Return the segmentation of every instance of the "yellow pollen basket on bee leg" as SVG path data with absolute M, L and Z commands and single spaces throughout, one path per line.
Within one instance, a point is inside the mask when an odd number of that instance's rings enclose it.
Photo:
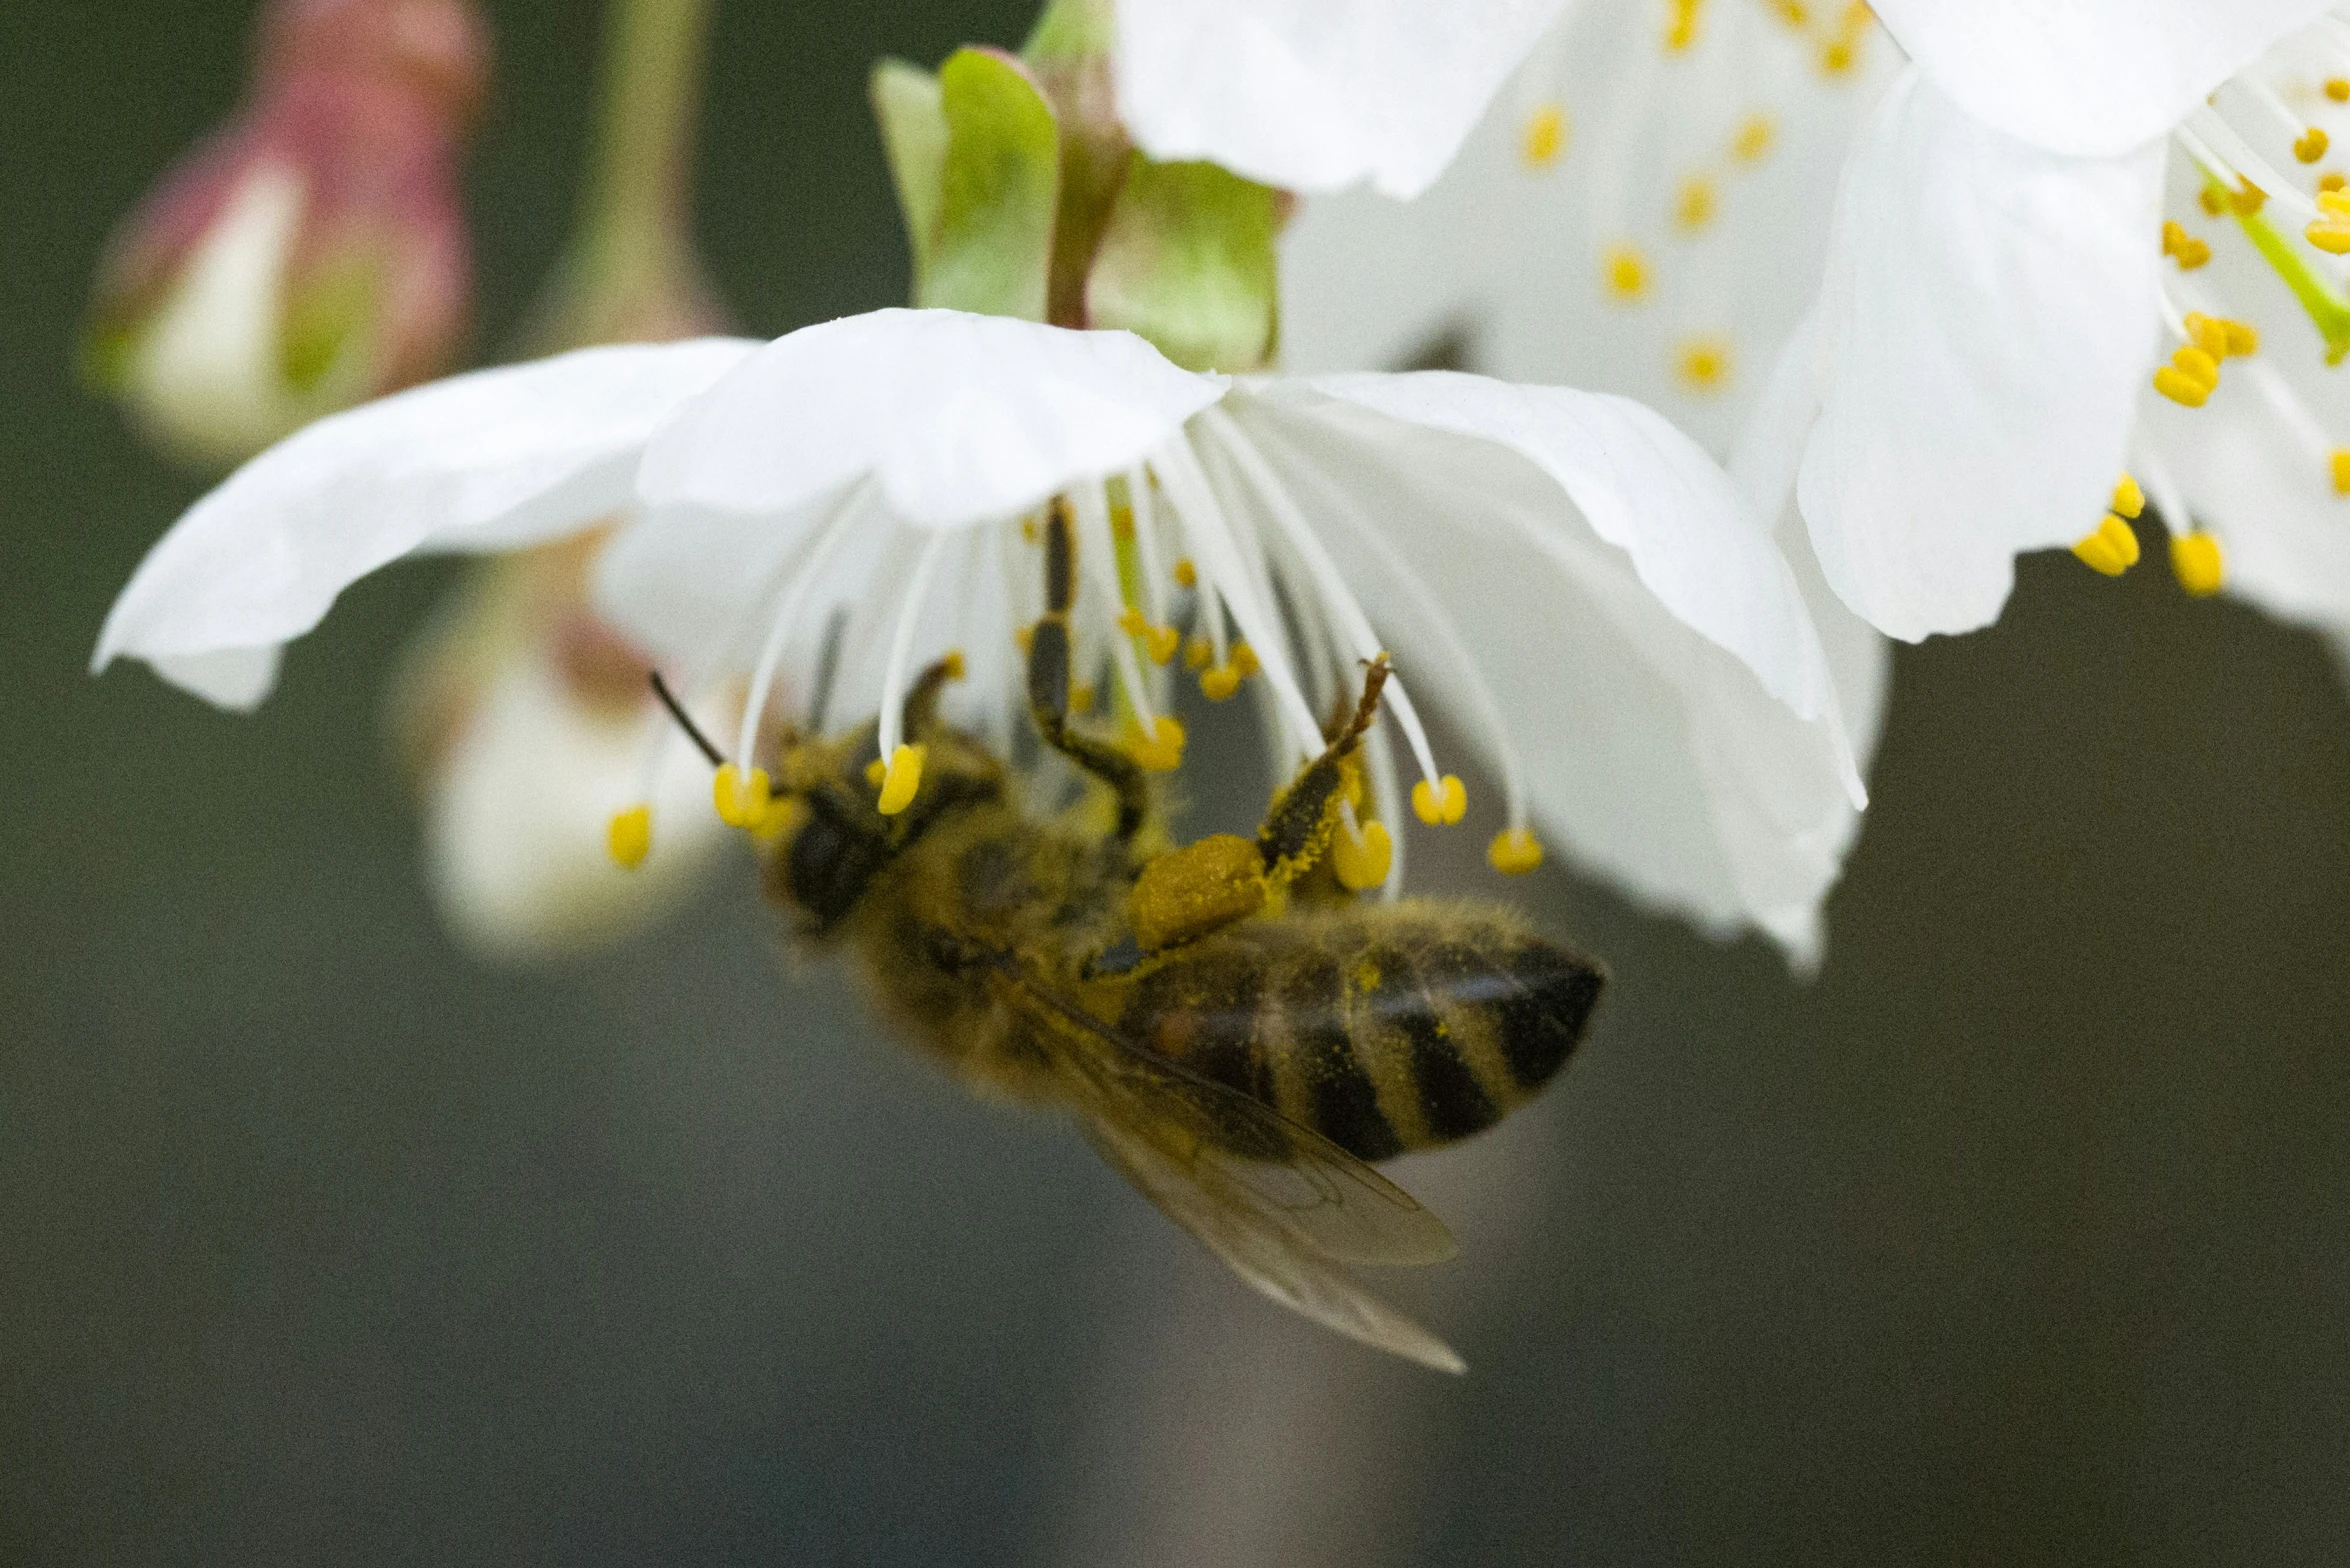
M 1384 823 L 1373 820 L 1360 824 L 1359 835 L 1346 831 L 1343 825 L 1332 841 L 1332 864 L 1339 883 L 1350 891 L 1363 892 L 1386 882 L 1393 863 L 1393 841 Z
M 635 870 L 647 858 L 651 844 L 651 810 L 648 804 L 638 804 L 614 814 L 608 823 L 606 846 L 611 859 L 622 869 Z
M 2197 530 L 2172 536 L 2170 551 L 2174 574 L 2182 589 L 2193 597 L 2202 598 L 2218 594 L 2224 583 L 2224 557 L 2217 538 L 2206 532 Z
M 900 744 L 883 768 L 877 809 L 881 815 L 892 816 L 902 813 L 913 801 L 918 791 L 926 755 L 926 747 L 914 744 Z
M 1432 826 L 1458 823 L 1465 816 L 1467 805 L 1465 787 L 1457 775 L 1447 774 L 1434 786 L 1425 777 L 1413 786 L 1411 797 L 1414 813 L 1424 823 Z

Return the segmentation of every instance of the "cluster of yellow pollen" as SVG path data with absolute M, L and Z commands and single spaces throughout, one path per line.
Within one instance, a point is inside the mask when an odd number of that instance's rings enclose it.
M 2169 363 L 2157 370 L 2152 383 L 2161 394 L 2186 407 L 2200 408 L 2220 383 L 2220 365 L 2226 358 L 2251 356 L 2259 350 L 2258 332 L 2250 323 L 2191 312 L 2183 318 L 2187 340 L 2174 353 Z
M 2109 511 L 2097 529 L 2074 546 L 2073 553 L 2094 570 L 2106 576 L 2119 576 L 2140 560 L 2140 546 L 2136 532 L 2128 524 L 2143 513 L 2145 500 L 2142 490 L 2131 475 L 2124 474 L 2114 490 Z

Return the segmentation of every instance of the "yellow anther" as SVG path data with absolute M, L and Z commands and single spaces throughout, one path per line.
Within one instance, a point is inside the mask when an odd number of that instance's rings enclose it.
M 1487 858 L 1494 869 L 1506 875 L 1522 875 L 1534 870 L 1542 863 L 1543 851 L 1541 844 L 1527 828 L 1511 828 L 1497 835 L 1489 844 Z
M 1671 52 L 1684 52 L 1693 46 L 1696 40 L 1702 0 L 1671 0 L 1672 12 L 1665 39 L 1665 47 Z
M 1031 650 L 1034 634 L 1034 626 L 1022 626 L 1015 628 L 1013 635 L 1016 647 L 1023 656 L 1027 655 Z
M 2223 192 L 2211 185 L 2206 184 L 2199 190 L 2198 199 L 2201 206 L 2208 216 L 2218 217 L 2225 215 L 2228 210 L 2227 199 Z
M 1181 645 L 1181 636 L 1177 628 L 1170 625 L 1151 628 L 1146 635 L 1147 651 L 1154 662 L 1161 665 L 1169 664 Z
M 1729 344 L 1720 338 L 1701 337 L 1685 340 L 1676 351 L 1676 370 L 1683 383 L 1693 391 L 1707 393 L 1719 391 L 1730 379 L 1732 364 Z
M 2321 216 L 2310 223 L 2304 230 L 2305 237 L 2314 247 L 2332 254 L 2350 253 L 2350 190 L 2321 188 L 2316 198 Z
M 2350 450 L 2337 449 L 2331 454 L 2330 463 L 2331 477 L 2334 490 L 2337 495 L 2350 496 Z
M 2350 177 L 2337 172 L 2329 172 L 2319 176 L 2318 189 L 2321 194 L 2342 192 L 2346 187 L 2350 187 Z
M 1777 131 L 1774 119 L 1766 113 L 1750 114 L 1740 125 L 1731 140 L 1730 149 L 1733 158 L 1743 163 L 1752 164 L 1758 162 L 1769 153 L 1775 142 Z
M 2329 99 L 2337 103 L 2350 102 L 2350 78 L 2334 77 L 2326 80 L 2323 85 L 2324 92 Z
M 947 651 L 941 661 L 946 676 L 949 680 L 959 682 L 967 677 L 967 661 L 960 649 Z
M 864 771 L 867 783 L 878 790 L 887 775 L 887 764 L 878 756 L 869 761 Z
M 1262 666 L 1247 641 L 1236 641 L 1231 645 L 1230 656 L 1232 666 L 1243 680 L 1259 672 Z
M 1240 672 L 1231 663 L 1204 671 L 1200 678 L 1201 691 L 1209 700 L 1219 702 L 1229 699 L 1240 689 L 1242 678 Z
M 1800 29 L 1808 27 L 1810 20 L 1809 8 L 1801 0 L 1772 0 L 1771 8 L 1778 17 L 1790 27 Z
M 2118 516 L 2109 514 L 2103 520 L 2098 529 L 2074 545 L 2073 552 L 2084 564 L 2103 575 L 2118 578 L 2140 559 L 2140 547 L 2135 531 Z
M 2153 382 L 2155 390 L 2188 408 L 2200 408 L 2219 383 L 2217 360 L 2204 350 L 2191 345 L 2183 345 L 2174 352 L 2171 363 L 2157 370 Z
M 1147 620 L 1139 610 L 1129 607 L 1121 611 L 1116 623 L 1123 632 L 1136 639 L 1147 639 L 1151 633 L 1151 628 Z
M 1177 559 L 1173 566 L 1173 576 L 1178 585 L 1186 589 L 1196 588 L 1198 578 L 1196 565 L 1186 557 Z
M 1529 168 L 1542 169 L 1553 165 L 1564 151 L 1568 135 L 1568 123 L 1562 106 L 1553 101 L 1539 106 L 1529 114 L 1521 132 L 1520 149 L 1522 159 Z
M 2257 328 L 2250 323 L 2230 318 L 2222 318 L 2220 324 L 2226 332 L 2227 353 L 2232 357 L 2247 357 L 2258 353 L 2260 341 Z
M 2312 164 L 2323 158 L 2330 147 L 2330 138 L 2324 129 L 2312 126 L 2292 145 L 2296 158 L 2304 164 Z
M 1854 40 L 1840 38 L 1827 43 L 1821 51 L 1820 62 L 1823 72 L 1831 76 L 1842 75 L 1851 71 L 1856 63 L 1857 52 Z
M 1424 778 L 1414 785 L 1411 796 L 1414 813 L 1424 824 L 1435 825 L 1458 823 L 1464 817 L 1467 805 L 1465 787 L 1456 775 L 1446 774 L 1437 785 Z
M 2110 503 L 2111 510 L 2122 518 L 2134 520 L 2140 516 L 2145 506 L 2145 498 L 2142 489 L 2132 475 L 2124 473 L 2115 486 Z
M 636 869 L 645 859 L 651 846 L 651 813 L 649 805 L 639 804 L 612 815 L 607 827 L 607 849 L 612 860 L 623 869 Z
M 2237 189 L 2227 194 L 2227 204 L 2237 216 L 2246 217 L 2258 215 L 2264 207 L 2267 195 L 2264 189 L 2248 179 L 2241 179 Z
M 1373 820 L 1361 824 L 1360 838 L 1342 828 L 1334 837 L 1332 848 L 1333 868 L 1342 886 L 1357 893 L 1379 886 L 1387 880 L 1393 862 L 1393 843 L 1389 831 L 1383 823 Z
M 2218 593 L 2224 582 L 2224 559 L 2218 540 L 2209 533 L 2198 530 L 2173 536 L 2171 542 L 2171 560 L 2174 573 L 2181 587 L 2192 597 L 2207 597 Z
M 1602 254 L 1602 280 L 1607 291 L 1621 302 L 1636 302 L 1648 292 L 1650 279 L 1648 265 L 1640 252 L 1632 246 L 1614 246 Z
M 2188 312 L 2183 321 L 2189 340 L 2215 362 L 2225 359 L 2229 352 L 2229 335 L 2224 324 L 2207 315 L 2196 312 Z
M 1127 749 L 1133 759 L 1145 772 L 1175 772 L 1180 766 L 1187 736 L 1183 726 L 1173 716 L 1158 716 L 1152 734 L 1144 735 L 1139 725 L 1132 726 Z
M 1185 663 L 1187 668 L 1196 670 L 1206 668 L 1213 659 L 1213 645 L 1207 637 L 1194 636 L 1185 647 Z
M 881 783 L 877 809 L 881 815 L 892 816 L 901 813 L 912 803 L 918 790 L 926 754 L 926 746 L 901 743 L 890 758 Z
M 1705 175 L 1694 175 L 1685 179 L 1680 188 L 1675 206 L 1675 221 L 1683 230 L 1694 231 L 1704 229 L 1718 213 L 1718 196 L 1713 181 Z
M 1031 544 L 1036 544 L 1040 536 L 1036 520 L 1032 517 L 1028 517 L 1021 520 L 1021 531 L 1024 542 Z
M 2175 259 L 2180 269 L 2186 271 L 2198 269 L 2209 262 L 2212 254 L 2208 243 L 2191 235 L 2175 220 L 2166 220 L 2163 230 L 2162 254 Z
M 746 778 L 736 764 L 726 763 L 719 767 L 713 778 L 713 800 L 718 816 L 729 826 L 747 828 L 755 823 L 768 805 L 771 789 L 769 777 L 763 768 L 753 768 Z
M 1070 711 L 1078 713 L 1088 712 L 1093 707 L 1097 693 L 1091 682 L 1078 681 L 1072 683 L 1069 688 L 1068 697 Z

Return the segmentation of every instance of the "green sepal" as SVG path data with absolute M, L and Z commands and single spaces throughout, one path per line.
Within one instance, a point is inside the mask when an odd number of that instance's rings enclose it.
M 1059 181 L 1059 133 L 1053 109 L 1018 60 L 999 51 L 966 47 L 949 58 L 939 71 L 940 106 L 948 137 L 940 171 L 932 253 L 918 276 L 914 299 L 918 305 L 1045 320 Z
M 901 60 L 885 59 L 875 67 L 869 82 L 869 98 L 880 129 L 891 174 L 907 230 L 917 296 L 928 274 L 938 236 L 938 213 L 949 135 L 938 76 Z
M 1115 21 L 1111 0 L 1050 0 L 1021 49 L 1022 57 L 1033 65 L 1077 64 L 1108 57 L 1114 40 Z
M 1192 370 L 1246 371 L 1268 363 L 1276 344 L 1278 193 L 1206 162 L 1155 163 L 1137 152 L 1131 161 L 1087 282 L 1087 317 L 1092 327 L 1129 329 L 1151 342 L 1174 363 Z

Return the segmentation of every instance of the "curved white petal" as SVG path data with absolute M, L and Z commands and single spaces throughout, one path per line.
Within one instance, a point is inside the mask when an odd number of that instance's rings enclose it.
M 272 648 L 312 628 L 346 585 L 387 562 L 422 549 L 480 551 L 507 549 L 569 533 L 627 504 L 642 443 L 662 416 L 738 362 L 753 344 L 711 338 L 687 343 L 594 348 L 540 362 L 453 377 L 321 420 L 257 457 L 194 505 L 149 553 L 109 613 L 93 657 L 93 671 L 122 654 L 147 659 L 169 678 L 192 656 Z M 247 683 L 233 694 L 254 701 L 267 689 Z
M 430 781 L 424 816 L 424 847 L 429 884 L 452 932 L 480 953 L 503 959 L 533 958 L 616 940 L 676 906 L 726 834 L 710 805 L 709 769 L 680 739 L 667 747 L 649 802 L 641 801 L 645 755 L 671 720 L 649 702 L 615 713 L 588 706 L 572 694 L 536 645 L 502 664 Z M 633 871 L 615 866 L 605 848 L 611 814 L 640 802 L 653 807 L 652 849 Z
M 1115 472 L 1163 442 L 1193 413 L 1223 395 L 1225 378 L 1181 370 L 1132 333 L 1072 331 L 1020 320 L 941 310 L 890 309 L 837 320 L 793 333 L 765 347 L 677 416 L 650 444 L 639 481 L 649 506 L 771 513 L 790 510 L 870 476 L 895 514 L 919 527 L 946 528 L 1020 512 L 1074 481 Z
M 1243 416 L 1269 425 L 1351 504 L 1340 509 L 1380 541 L 1354 548 L 1333 530 L 1333 554 L 1412 683 L 1477 740 L 1470 677 L 1447 659 L 1424 607 L 1445 615 L 1510 727 L 1536 818 L 1583 866 L 1718 931 L 1755 924 L 1805 960 L 1817 952 L 1819 908 L 1852 837 L 1858 787 L 1826 664 L 1790 570 L 1705 456 L 1647 411 L 1601 396 L 1532 388 L 1518 407 L 1545 413 L 1541 432 L 1516 422 L 1504 401 L 1443 384 L 1470 379 L 1432 375 L 1388 378 L 1346 377 L 1270 389 Z M 1804 718 L 1714 633 L 1745 644 L 1813 713 Z
M 1386 195 L 1408 198 L 1427 188 L 1443 170 L 1500 85 L 1561 9 L 1561 0 L 1128 0 L 1117 0 L 1114 67 L 1120 114 L 1140 147 L 1160 160 L 1205 159 L 1269 184 L 1306 191 L 1338 190 L 1367 180 Z
M 1827 579 L 1850 606 L 1888 634 L 1907 639 L 1976 628 L 1996 618 L 2011 587 L 2015 552 L 2069 544 L 2093 527 L 2119 471 L 2139 389 L 2151 371 L 2157 326 L 2158 204 L 2163 162 L 2160 145 L 2117 159 L 2059 158 L 1980 125 L 1913 70 L 1890 89 L 1857 142 L 1839 199 L 1819 322 L 1825 386 L 1822 411 L 1800 471 L 1798 498 Z
M 1598 537 L 1626 552 L 1641 582 L 1682 622 L 1743 660 L 1770 693 L 1807 720 L 1834 714 L 1835 702 L 1825 661 L 1789 568 L 1720 467 L 1663 417 L 1629 399 L 1561 387 L 1526 387 L 1450 371 L 1399 375 L 1349 374 L 1305 379 L 1301 385 L 1409 425 L 1466 436 L 1529 460 L 1557 484 Z M 1413 433 L 1398 432 L 1398 447 L 1411 447 Z M 1432 463 L 1461 459 L 1431 451 Z
M 2111 156 L 2165 134 L 2222 82 L 2260 56 L 2271 44 L 2329 10 L 2329 0 L 1964 0 L 1875 0 L 1874 9 L 1885 26 L 1949 97 L 1977 119 L 2049 151 L 2076 156 Z

